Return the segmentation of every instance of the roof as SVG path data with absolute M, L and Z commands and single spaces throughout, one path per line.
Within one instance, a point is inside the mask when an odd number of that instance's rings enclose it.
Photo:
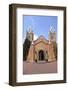
M 49 44 L 49 41 L 46 39 L 45 39 L 43 35 L 42 35 L 38 37 L 37 40 L 32 41 L 33 46 L 34 45 L 38 43 L 43 42 L 47 44 Z

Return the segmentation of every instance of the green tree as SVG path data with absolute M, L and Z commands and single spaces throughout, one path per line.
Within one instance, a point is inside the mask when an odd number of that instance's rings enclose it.
M 24 43 L 23 46 L 23 60 L 26 61 L 28 54 L 31 43 L 31 41 L 30 41 L 26 38 Z

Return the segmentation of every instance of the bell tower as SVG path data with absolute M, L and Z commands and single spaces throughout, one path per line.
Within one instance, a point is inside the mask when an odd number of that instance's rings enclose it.
M 56 33 L 53 27 L 50 27 L 50 30 L 48 35 L 49 39 L 49 42 L 56 42 Z
M 33 36 L 34 38 L 33 32 L 31 27 L 30 26 L 28 32 L 27 30 L 26 38 L 30 41 L 32 42 L 33 40 Z

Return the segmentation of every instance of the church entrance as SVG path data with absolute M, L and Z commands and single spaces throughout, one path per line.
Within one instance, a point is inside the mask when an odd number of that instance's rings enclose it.
M 44 52 L 45 51 L 41 50 L 39 52 L 39 60 L 42 61 L 45 59 L 44 56 Z

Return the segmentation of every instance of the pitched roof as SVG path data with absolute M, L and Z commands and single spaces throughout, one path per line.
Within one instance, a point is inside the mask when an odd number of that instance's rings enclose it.
M 45 39 L 43 35 L 40 35 L 38 39 L 33 41 L 32 43 L 33 45 L 38 43 L 42 41 L 43 42 L 47 44 L 50 42 L 46 39 Z

